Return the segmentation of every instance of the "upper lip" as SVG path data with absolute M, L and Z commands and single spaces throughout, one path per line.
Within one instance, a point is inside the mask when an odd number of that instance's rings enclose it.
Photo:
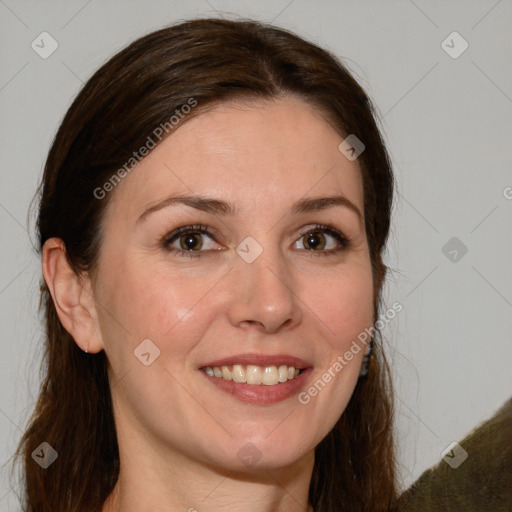
M 286 354 L 267 355 L 263 354 L 248 353 L 246 354 L 242 354 L 230 356 L 225 358 L 212 361 L 200 366 L 199 368 L 228 366 L 236 364 L 240 364 L 260 366 L 277 366 L 282 365 L 293 366 L 299 369 L 305 369 L 311 366 L 311 364 L 297 357 Z

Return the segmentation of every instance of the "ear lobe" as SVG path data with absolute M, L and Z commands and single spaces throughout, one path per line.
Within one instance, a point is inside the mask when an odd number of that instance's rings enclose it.
M 58 238 L 50 238 L 44 243 L 42 255 L 42 272 L 52 297 L 59 319 L 64 327 L 83 351 L 95 353 L 100 351 L 103 347 L 96 311 L 95 302 L 89 278 L 77 275 L 70 266 L 66 254 L 66 248 L 64 242 Z

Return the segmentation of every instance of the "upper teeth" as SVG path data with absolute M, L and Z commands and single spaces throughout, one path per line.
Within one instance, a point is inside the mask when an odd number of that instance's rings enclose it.
M 252 385 L 274 385 L 285 382 L 293 379 L 299 375 L 301 370 L 292 366 L 282 365 L 278 367 L 274 365 L 264 367 L 253 365 L 249 365 L 245 366 L 240 364 L 234 364 L 231 370 L 229 366 L 215 367 L 205 367 L 204 370 L 208 375 L 228 380 L 232 380 L 238 383 L 246 383 Z

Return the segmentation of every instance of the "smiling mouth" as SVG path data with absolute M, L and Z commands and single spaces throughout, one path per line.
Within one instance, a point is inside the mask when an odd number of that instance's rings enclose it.
M 235 364 L 233 365 L 213 366 L 208 366 L 201 368 L 208 376 L 213 377 L 227 381 L 233 381 L 236 383 L 246 384 L 254 386 L 272 386 L 296 379 L 304 370 L 293 366 L 283 365 L 276 365 L 264 366 Z

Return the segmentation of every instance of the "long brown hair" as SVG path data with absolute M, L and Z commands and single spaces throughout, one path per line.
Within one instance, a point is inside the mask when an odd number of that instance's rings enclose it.
M 387 269 L 380 258 L 388 236 L 393 190 L 393 177 L 390 160 L 376 122 L 376 114 L 371 101 L 343 64 L 327 51 L 283 29 L 250 20 L 199 19 L 179 23 L 140 38 L 115 55 L 90 78 L 67 111 L 49 152 L 39 190 L 38 236 L 39 250 L 50 236 L 64 240 L 70 265 L 76 273 L 93 272 L 101 240 L 101 219 L 109 197 L 98 198 L 98 191 L 147 141 L 150 135 L 193 98 L 198 105 L 187 114 L 185 121 L 218 103 L 239 99 L 270 99 L 286 94 L 295 95 L 316 108 L 341 135 L 355 134 L 367 147 L 357 160 L 363 176 L 365 224 L 374 279 L 374 311 L 377 319 L 381 305 L 381 291 Z M 44 377 L 35 409 L 15 455 L 22 459 L 24 484 L 23 510 L 27 512 L 99 512 L 119 477 L 119 457 L 105 353 L 84 354 L 61 324 L 44 279 L 41 285 L 41 305 L 45 320 Z M 396 501 L 395 451 L 393 433 L 393 394 L 389 367 L 382 349 L 382 338 L 377 330 L 368 374 L 359 380 L 349 404 L 336 425 L 317 447 L 309 497 L 315 512 L 390 510 Z M 47 470 L 34 463 L 32 452 L 43 442 L 49 443 L 60 456 Z

